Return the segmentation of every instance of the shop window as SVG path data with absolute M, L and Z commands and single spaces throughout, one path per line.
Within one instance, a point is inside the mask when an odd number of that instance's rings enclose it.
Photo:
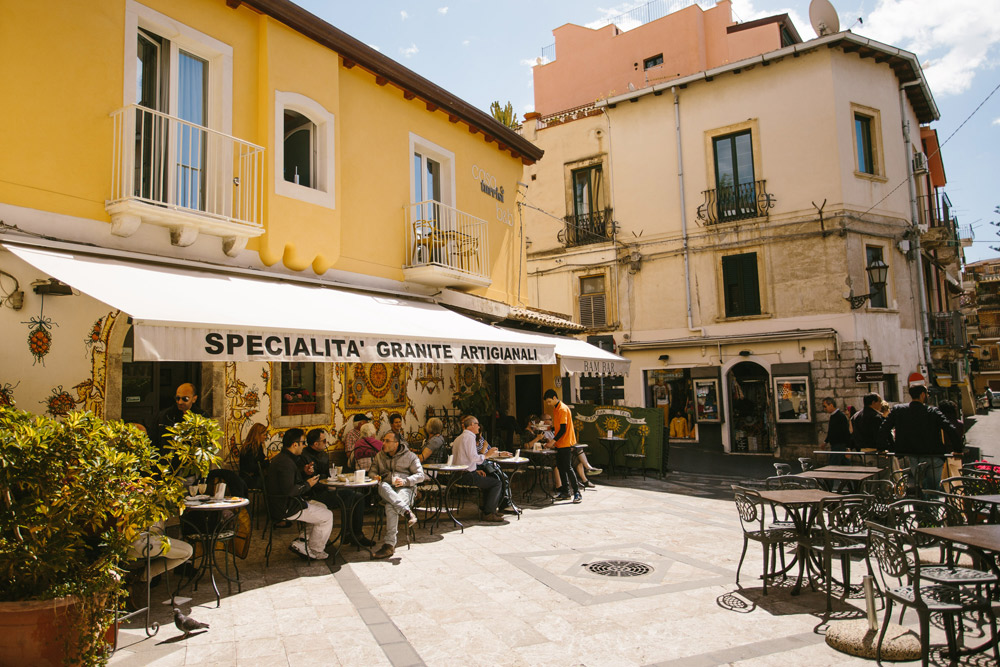
M 757 315 L 761 314 L 757 260 L 757 253 L 745 253 L 722 257 L 723 290 L 725 317 L 737 317 Z
M 316 364 L 311 362 L 282 362 L 280 366 L 281 378 L 281 415 L 288 415 L 311 414 L 316 412 L 317 404 L 317 391 Z
M 599 328 L 607 326 L 605 277 L 604 275 L 580 277 L 580 294 L 579 298 L 580 324 L 590 328 Z
M 663 411 L 665 429 L 667 427 L 670 439 L 696 439 L 696 417 L 693 387 L 689 369 L 656 369 L 645 371 L 646 399 L 646 407 L 659 409 Z
M 276 104 L 275 117 L 275 190 L 277 194 L 329 208 L 335 208 L 334 169 L 334 116 L 316 101 L 296 93 L 275 91 Z
M 881 127 L 880 114 L 878 110 L 858 105 L 852 105 L 852 112 L 855 153 L 855 175 L 862 177 L 875 177 L 880 180 L 884 175 L 881 157 Z
M 271 407 L 270 412 L 272 428 L 281 428 L 298 427 L 307 428 L 330 423 L 331 411 L 329 389 L 333 364 L 309 362 L 274 362 L 270 364 L 271 390 Z
M 774 394 L 776 398 L 776 419 L 778 423 L 795 423 L 812 421 L 813 417 L 811 408 L 812 402 L 808 378 L 804 376 L 795 376 L 791 377 L 774 377 Z
M 644 59 L 643 64 L 643 68 L 644 70 L 663 65 L 663 53 Z
M 888 308 L 888 303 L 887 293 L 888 287 L 888 282 L 876 291 L 869 275 L 868 293 L 871 294 L 870 299 L 870 307 L 875 308 Z M 866 266 L 870 266 L 877 261 L 884 261 L 884 252 L 882 246 L 872 246 L 866 246 Z
M 697 379 L 693 381 L 694 386 L 696 418 L 699 423 L 722 423 L 719 395 L 719 384 L 717 379 Z

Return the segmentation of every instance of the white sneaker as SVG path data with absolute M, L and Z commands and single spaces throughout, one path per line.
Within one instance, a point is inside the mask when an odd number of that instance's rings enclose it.
M 304 540 L 299 539 L 294 541 L 289 545 L 289 549 L 293 552 L 303 557 L 308 558 L 310 557 L 305 547 Z
M 325 551 L 320 551 L 319 553 L 313 554 L 308 557 L 313 560 L 326 560 L 331 556 Z

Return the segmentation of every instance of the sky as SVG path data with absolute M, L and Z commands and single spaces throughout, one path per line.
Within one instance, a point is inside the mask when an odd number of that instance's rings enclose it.
M 1000 227 L 989 224 L 1000 221 L 1000 175 L 996 166 L 1000 150 L 1000 44 L 1000 0 L 832 0 L 840 17 L 840 27 L 917 54 L 942 117 L 933 126 L 939 134 L 948 183 L 945 187 L 960 225 L 971 226 L 976 240 L 966 251 L 967 262 L 1000 256 Z M 543 55 L 543 48 L 553 44 L 552 30 L 566 22 L 597 27 L 601 21 L 647 3 L 643 2 L 609 2 L 601 0 L 511 0 L 501 3 L 478 0 L 371 0 L 367 3 L 332 0 L 295 0 L 299 5 L 486 112 L 493 101 L 511 102 L 519 117 L 533 109 L 531 66 Z M 804 41 L 816 37 L 809 21 L 809 0 L 733 0 L 734 19 L 743 22 L 787 12 Z M 687 6 L 693 0 L 657 0 L 657 4 Z M 714 0 L 697 0 L 705 8 L 714 6 Z

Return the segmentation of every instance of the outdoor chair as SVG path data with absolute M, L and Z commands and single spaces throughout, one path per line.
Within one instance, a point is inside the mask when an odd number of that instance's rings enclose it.
M 900 623 L 907 608 L 912 608 L 918 613 L 922 666 L 927 667 L 929 663 L 929 640 L 930 618 L 932 613 L 942 615 L 948 643 L 949 654 L 954 657 L 958 649 L 955 625 L 956 615 L 961 628 L 961 616 L 966 612 L 984 613 L 990 622 L 991 639 L 996 639 L 997 631 L 996 617 L 989 598 L 972 593 L 965 587 L 954 587 L 926 580 L 913 537 L 905 532 L 892 529 L 873 522 L 867 522 L 868 538 L 867 564 L 877 589 L 884 602 L 884 618 L 876 645 L 876 660 L 881 663 L 883 642 L 894 604 L 901 604 Z M 1000 660 L 1000 648 L 993 646 L 994 659 Z
M 784 463 L 773 463 L 776 471 L 776 475 L 783 476 L 791 474 L 791 465 Z
M 819 488 L 816 479 L 789 475 L 778 475 L 766 478 L 764 486 L 768 489 L 782 489 L 799 488 L 814 489 Z
M 947 492 L 965 496 L 978 495 L 990 495 L 1000 493 L 1000 484 L 990 477 L 976 476 L 958 476 L 944 479 L 941 482 L 941 489 Z
M 939 491 L 927 491 L 926 495 L 929 500 L 935 500 L 945 503 L 953 508 L 958 515 L 960 523 L 966 525 L 980 524 L 989 522 L 995 507 L 993 504 L 974 500 L 961 492 L 963 487 L 956 487 L 957 493 L 950 493 Z
M 260 480 L 261 486 L 265 500 L 265 510 L 264 514 L 265 522 L 264 532 L 262 537 L 267 539 L 267 545 L 265 549 L 265 568 L 269 567 L 269 558 L 273 544 L 273 536 L 275 525 L 286 519 L 275 519 L 270 512 L 269 496 L 267 488 L 267 484 L 263 469 L 260 470 Z M 308 546 L 308 534 L 302 522 L 294 521 L 297 529 L 304 542 L 306 552 L 309 553 Z M 308 559 L 306 564 L 311 565 L 311 559 Z
M 750 540 L 761 544 L 763 556 L 763 568 L 761 578 L 763 582 L 763 593 L 767 596 L 767 584 L 769 579 L 784 573 L 785 568 L 778 572 L 773 571 L 779 554 L 783 564 L 783 548 L 788 544 L 797 543 L 798 535 L 793 526 L 765 526 L 766 516 L 765 504 L 757 491 L 733 485 L 735 500 L 743 532 L 743 546 L 737 570 L 736 583 L 739 587 L 739 578 L 741 569 Z
M 144 587 L 143 606 L 122 615 L 121 604 L 114 598 L 115 603 L 114 612 L 113 638 L 111 650 L 113 654 L 118 649 L 118 633 L 117 629 L 120 624 L 137 617 L 144 616 L 144 627 L 147 637 L 155 636 L 159 629 L 159 623 L 150 619 L 151 609 L 150 603 L 152 572 L 152 543 L 154 537 L 159 539 L 163 536 L 144 530 L 139 539 L 143 542 L 141 554 L 138 558 L 124 562 L 124 567 L 127 579 L 132 581 L 132 586 Z M 170 591 L 169 578 L 169 570 L 164 570 L 166 589 Z M 133 592 L 132 599 L 138 598 Z
M 860 489 L 861 493 L 870 497 L 871 513 L 871 518 L 876 519 L 884 523 L 888 520 L 889 506 L 901 498 L 898 489 L 890 480 L 880 479 L 869 479 L 861 482 Z
M 387 502 L 380 496 L 378 496 L 378 501 L 375 506 L 376 510 L 375 515 L 375 526 L 374 531 L 376 542 L 382 535 L 386 527 L 386 521 L 385 514 Z M 398 526 L 398 532 L 402 532 L 404 541 L 409 551 L 411 544 L 411 535 L 413 543 L 417 541 L 414 526 L 410 526 L 406 517 L 399 517 Z M 417 511 L 415 506 L 410 509 L 415 512 Z M 414 498 L 414 506 L 416 503 L 416 492 Z
M 646 480 L 646 454 L 642 452 L 628 452 L 624 454 L 626 471 L 626 476 L 628 476 L 630 470 L 637 467 L 641 468 L 643 479 Z
M 812 459 L 808 457 L 801 457 L 798 459 L 801 469 L 801 471 L 804 472 L 815 469 L 815 465 Z
M 850 597 L 851 583 L 851 560 L 864 558 L 866 549 L 867 531 L 866 522 L 869 518 L 872 507 L 870 497 L 862 494 L 856 494 L 826 499 L 821 502 L 816 518 L 817 530 L 810 548 L 822 557 L 824 575 L 826 587 L 827 612 L 832 611 L 832 584 L 833 580 L 832 563 L 835 558 L 840 560 L 844 599 Z

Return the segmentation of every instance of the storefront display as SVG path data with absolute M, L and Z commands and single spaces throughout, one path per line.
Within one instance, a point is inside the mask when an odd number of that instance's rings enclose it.
M 721 423 L 721 413 L 719 403 L 719 398 L 718 381 L 714 379 L 699 379 L 694 381 L 694 388 L 696 400 L 696 409 L 697 421 L 700 423 Z
M 808 378 L 804 376 L 790 376 L 773 378 L 774 394 L 776 398 L 776 422 L 781 423 L 796 423 L 812 421 L 813 417 L 811 408 L 812 402 Z
M 695 439 L 697 434 L 692 382 L 689 369 L 656 369 L 645 371 L 645 400 L 647 408 L 659 409 L 663 414 L 663 420 L 668 430 L 670 439 Z

